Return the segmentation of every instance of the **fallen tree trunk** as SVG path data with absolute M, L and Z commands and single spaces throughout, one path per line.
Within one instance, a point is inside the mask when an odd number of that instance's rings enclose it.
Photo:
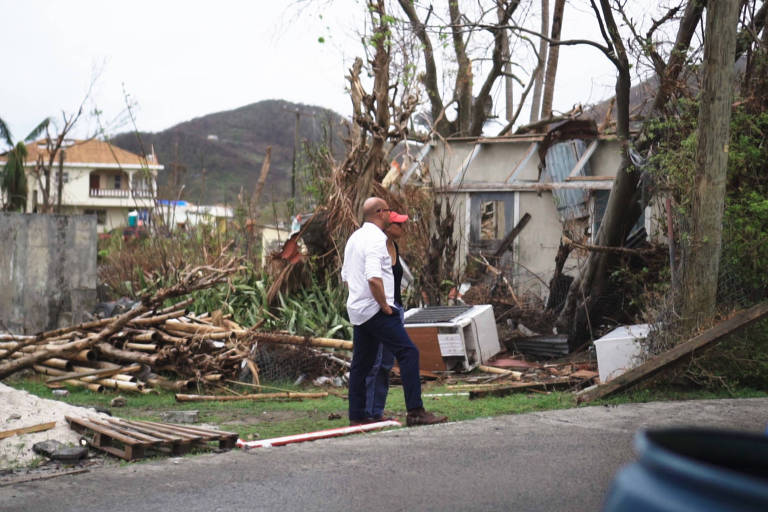
M 133 362 L 145 364 L 150 366 L 154 366 L 158 364 L 160 360 L 160 356 L 157 354 L 151 354 L 151 355 L 140 352 L 119 349 L 108 343 L 104 342 L 100 342 L 95 345 L 99 352 L 113 359 L 129 362 Z
M 65 380 L 74 379 L 79 379 L 83 377 L 93 376 L 100 377 L 108 377 L 119 374 L 133 373 L 141 370 L 142 366 L 140 365 L 130 365 L 132 366 L 106 369 L 97 369 L 83 372 L 77 371 L 73 372 L 46 380 L 46 384 L 49 384 Z
M 301 345 L 306 345 L 320 347 L 333 348 L 345 350 L 352 350 L 353 346 L 353 341 L 293 335 L 263 332 L 249 332 L 248 335 L 258 341 L 280 344 Z

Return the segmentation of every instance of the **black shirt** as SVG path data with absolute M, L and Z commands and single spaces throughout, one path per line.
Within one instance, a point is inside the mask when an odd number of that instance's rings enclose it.
M 399 249 L 397 244 L 393 240 L 393 244 L 395 248 L 396 256 L 396 263 L 392 267 L 393 274 L 394 278 L 394 297 L 396 304 L 402 306 L 401 283 L 403 276 L 404 271 L 399 257 Z

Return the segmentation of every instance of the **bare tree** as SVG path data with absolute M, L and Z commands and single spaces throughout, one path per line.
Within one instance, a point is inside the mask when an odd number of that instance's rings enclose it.
M 62 110 L 61 117 L 61 124 L 53 134 L 50 129 L 50 124 L 46 126 L 44 139 L 40 143 L 45 146 L 45 151 L 38 152 L 34 168 L 32 170 L 32 174 L 38 185 L 38 189 L 41 193 L 42 202 L 38 206 L 38 213 L 53 213 L 56 206 L 51 188 L 54 166 L 58 164 L 57 183 L 63 183 L 63 160 L 64 156 L 60 154 L 71 132 L 75 127 L 83 114 L 86 102 L 90 95 L 90 89 L 75 112 L 70 114 Z
M 546 63 L 546 70 L 542 103 L 541 108 L 541 118 L 547 119 L 552 117 L 552 107 L 554 95 L 554 89 L 557 71 L 560 45 L 552 44 L 549 47 L 549 51 Z M 565 0 L 555 0 L 551 38 L 552 42 L 560 40 L 565 3 Z
M 543 75 L 546 63 L 546 54 L 548 46 L 547 39 L 540 37 L 539 42 L 538 57 L 537 55 L 538 63 L 534 75 L 535 82 L 531 104 L 530 119 L 530 124 L 539 120 L 541 108 L 541 100 L 543 85 Z M 549 32 L 549 0 L 541 0 L 541 27 L 540 34 L 546 34 Z
M 418 3 L 412 0 L 398 0 L 401 9 L 421 44 L 424 63 L 423 81 L 429 102 L 434 131 L 443 137 L 454 136 L 479 136 L 489 115 L 488 106 L 491 102 L 492 89 L 498 79 L 505 71 L 505 34 L 513 15 L 520 4 L 520 0 L 498 0 L 487 8 L 480 7 L 482 11 L 478 20 L 468 21 L 457 1 L 448 2 L 449 19 L 447 24 L 450 32 L 456 67 L 453 88 L 446 96 L 451 100 L 446 102 L 439 86 L 437 60 L 431 36 L 434 32 L 439 36 L 445 26 L 438 23 L 430 26 L 429 19 L 437 16 L 431 3 L 422 19 L 417 11 Z M 480 31 L 486 31 L 492 36 L 491 66 L 479 86 L 477 94 L 473 97 L 475 82 L 472 61 L 467 48 L 468 38 Z M 447 115 L 448 108 L 454 104 L 457 112 L 456 119 L 450 120 Z M 495 15 L 493 23 L 485 23 L 486 16 Z

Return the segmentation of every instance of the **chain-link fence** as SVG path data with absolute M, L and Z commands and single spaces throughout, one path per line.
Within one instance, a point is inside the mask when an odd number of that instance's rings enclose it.
M 255 364 L 258 375 L 258 380 L 263 383 L 314 383 L 320 385 L 328 384 L 338 386 L 346 382 L 346 374 L 348 370 L 348 364 L 342 354 L 312 347 L 261 343 L 255 343 L 251 351 L 251 359 Z M 247 364 L 241 368 L 240 380 L 248 382 L 253 380 L 252 370 Z

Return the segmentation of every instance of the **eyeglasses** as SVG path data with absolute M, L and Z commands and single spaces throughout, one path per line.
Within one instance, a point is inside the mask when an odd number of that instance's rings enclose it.
M 403 225 L 403 223 L 401 222 L 392 222 L 391 225 L 396 225 L 394 226 L 402 227 Z
M 376 213 L 383 212 L 391 212 L 392 210 L 388 208 L 380 208 L 376 210 Z

